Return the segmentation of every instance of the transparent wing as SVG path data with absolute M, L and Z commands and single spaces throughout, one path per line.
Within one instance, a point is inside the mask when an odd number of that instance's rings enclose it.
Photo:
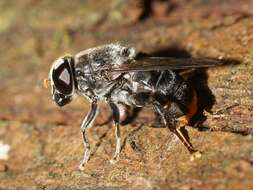
M 199 68 L 210 67 L 219 66 L 223 64 L 224 63 L 220 60 L 211 59 L 205 58 L 179 58 L 159 57 L 142 57 L 125 64 L 112 66 L 108 71 L 110 73 L 122 73 L 126 72 L 145 71 L 152 71 L 173 70 L 179 70 L 190 69 Z

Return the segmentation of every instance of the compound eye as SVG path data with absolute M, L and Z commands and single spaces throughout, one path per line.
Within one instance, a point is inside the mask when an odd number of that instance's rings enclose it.
M 52 73 L 52 78 L 55 88 L 61 93 L 65 95 L 69 95 L 72 94 L 73 90 L 73 77 L 71 68 L 71 64 L 70 64 L 68 59 L 60 58 L 59 61 L 58 59 L 54 65 L 54 67 Z

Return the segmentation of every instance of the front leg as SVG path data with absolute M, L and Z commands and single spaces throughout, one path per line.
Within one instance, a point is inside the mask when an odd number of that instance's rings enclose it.
M 120 131 L 119 125 L 120 119 L 120 111 L 117 105 L 111 102 L 110 101 L 110 106 L 112 110 L 112 115 L 115 127 L 116 144 L 116 148 L 113 158 L 110 162 L 112 163 L 116 163 L 118 161 L 120 153 L 121 148 L 121 144 Z
M 88 139 L 86 135 L 86 130 L 89 126 L 90 127 L 94 120 L 97 112 L 97 101 L 93 101 L 91 105 L 91 108 L 89 112 L 86 116 L 81 125 L 82 136 L 83 138 L 83 143 L 85 150 L 83 158 L 79 167 L 80 170 L 84 170 L 85 166 L 87 163 L 90 157 L 90 154 L 91 150 L 90 145 Z

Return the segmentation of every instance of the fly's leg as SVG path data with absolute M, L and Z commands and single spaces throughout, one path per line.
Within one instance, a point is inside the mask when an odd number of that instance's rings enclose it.
M 84 152 L 83 158 L 80 165 L 79 164 L 79 169 L 82 170 L 84 170 L 85 166 L 87 163 L 90 157 L 91 148 L 88 140 L 86 134 L 86 130 L 84 129 L 83 128 L 82 133 L 83 143 L 85 151 Z
M 110 162 L 112 163 L 116 163 L 118 161 L 120 153 L 121 147 L 120 129 L 119 127 L 120 117 L 120 111 L 117 105 L 113 103 L 110 103 L 110 106 L 112 110 L 112 115 L 115 127 L 116 144 L 116 148 L 113 158 Z
M 181 132 L 180 128 L 186 126 L 181 124 L 184 124 L 179 121 L 180 124 L 178 125 L 176 122 L 175 118 L 171 115 L 169 115 L 159 103 L 155 102 L 153 105 L 158 114 L 161 116 L 164 123 L 166 127 L 168 127 L 170 131 L 174 133 L 180 140 L 183 143 L 190 153 L 192 153 L 196 152 L 196 151 L 191 144 L 186 136 Z
M 83 141 L 84 149 L 85 149 L 84 153 L 83 158 L 79 167 L 80 170 L 84 170 L 85 166 L 87 163 L 90 157 L 91 149 L 88 139 L 86 135 L 86 129 L 91 125 L 95 118 L 97 111 L 97 102 L 95 101 L 93 101 L 91 105 L 91 108 L 89 112 L 83 121 L 81 127 Z

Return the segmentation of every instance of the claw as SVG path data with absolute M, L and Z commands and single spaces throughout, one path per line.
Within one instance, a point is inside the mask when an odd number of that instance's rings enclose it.
M 190 161 L 194 161 L 196 159 L 200 158 L 202 156 L 201 152 L 197 151 L 193 153 L 192 153 L 190 157 Z
M 86 165 L 88 161 L 88 159 L 85 159 L 85 156 L 84 158 L 79 166 L 79 170 L 83 171 L 84 170 Z M 87 157 L 86 156 L 86 158 L 87 158 Z
M 113 164 L 117 163 L 119 160 L 119 154 L 118 154 L 114 156 L 113 159 L 110 160 L 110 163 Z
M 84 171 L 86 164 L 87 163 L 81 163 L 78 168 L 80 169 L 78 170 Z

